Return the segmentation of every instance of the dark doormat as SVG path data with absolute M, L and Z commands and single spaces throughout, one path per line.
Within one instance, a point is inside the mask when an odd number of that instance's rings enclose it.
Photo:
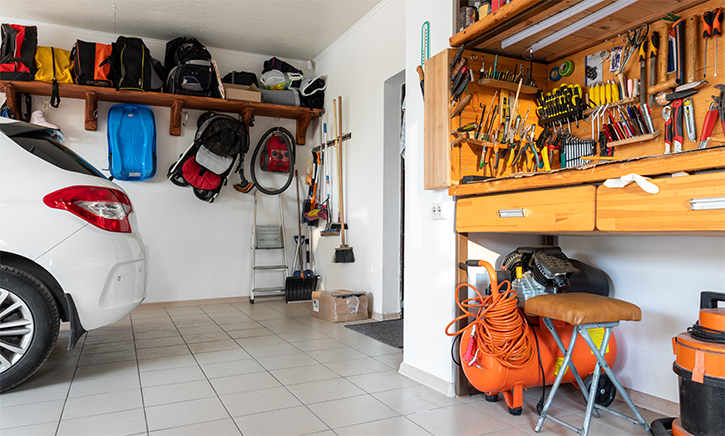
M 395 319 L 397 320 L 380 321 L 367 323 L 346 325 L 347 328 L 351 329 L 371 338 L 391 346 L 402 349 L 403 347 L 403 319 Z

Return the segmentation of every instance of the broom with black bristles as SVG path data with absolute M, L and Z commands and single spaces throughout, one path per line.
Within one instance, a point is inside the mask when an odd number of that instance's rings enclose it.
M 343 162 L 342 155 L 342 100 L 339 95 L 337 103 L 333 100 L 333 110 L 335 118 L 336 138 L 337 169 L 339 209 L 341 228 L 341 237 L 342 245 L 335 249 L 335 253 L 333 259 L 333 263 L 353 263 L 355 260 L 353 249 L 346 244 L 346 236 L 344 212 L 343 193 L 342 166 Z M 339 120 L 338 117 L 338 109 L 339 111 Z

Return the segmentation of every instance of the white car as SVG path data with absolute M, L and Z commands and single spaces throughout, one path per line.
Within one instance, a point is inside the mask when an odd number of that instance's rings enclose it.
M 123 319 L 146 298 L 146 248 L 137 230 L 136 216 L 129 198 L 121 189 L 73 151 L 50 139 L 48 128 L 0 117 L 0 392 L 13 388 L 31 376 L 46 360 L 56 341 L 61 321 L 70 322 L 70 337 L 68 349 L 72 349 L 85 332 Z

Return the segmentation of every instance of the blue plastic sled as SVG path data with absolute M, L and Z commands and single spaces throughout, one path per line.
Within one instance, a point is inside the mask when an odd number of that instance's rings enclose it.
M 116 179 L 126 181 L 138 181 L 150 179 L 154 176 L 156 169 L 156 134 L 154 114 L 148 106 L 133 104 L 116 104 L 109 109 L 107 134 L 109 150 L 109 166 L 112 176 Z

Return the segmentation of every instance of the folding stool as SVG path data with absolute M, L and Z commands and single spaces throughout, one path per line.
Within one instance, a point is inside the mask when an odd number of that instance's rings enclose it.
M 564 356 L 564 360 L 545 403 L 535 428 L 538 433 L 547 417 L 583 436 L 588 434 L 592 414 L 598 417 L 597 411 L 604 411 L 642 426 L 648 435 L 652 436 L 652 431 L 620 383 L 603 357 L 608 345 L 612 330 L 621 321 L 641 321 L 641 309 L 635 305 L 621 300 L 593 294 L 573 292 L 569 293 L 540 295 L 526 300 L 524 310 L 527 315 L 539 316 L 550 331 Z M 567 368 L 575 370 L 575 366 L 571 359 L 578 334 L 584 339 L 597 359 L 587 400 L 586 414 L 582 428 L 578 428 L 547 414 L 560 385 L 563 376 Z M 607 374 L 622 398 L 635 415 L 636 419 L 594 403 L 600 376 L 600 367 Z M 564 346 L 552 323 L 552 320 L 564 321 L 574 326 L 568 348 Z M 604 334 L 600 347 L 596 346 L 587 329 L 604 328 Z

